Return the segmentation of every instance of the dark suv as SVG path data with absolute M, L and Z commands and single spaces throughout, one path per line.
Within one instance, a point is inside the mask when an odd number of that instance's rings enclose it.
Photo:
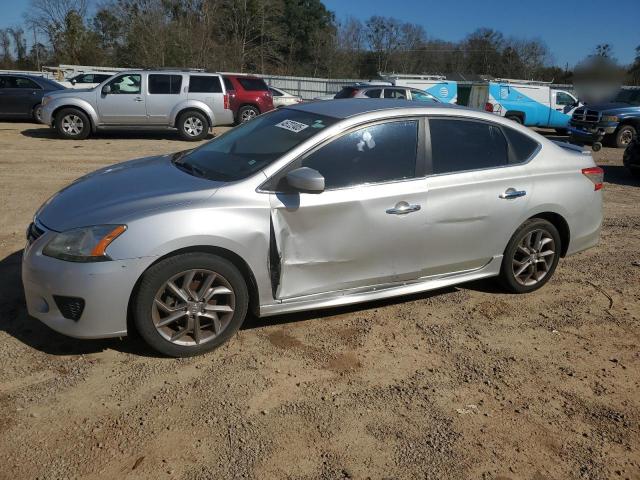
M 260 78 L 254 76 L 235 74 L 224 74 L 224 82 L 230 101 L 230 105 L 235 117 L 236 123 L 244 123 L 251 120 L 260 114 L 274 109 L 273 100 L 272 95 L 264 81 Z

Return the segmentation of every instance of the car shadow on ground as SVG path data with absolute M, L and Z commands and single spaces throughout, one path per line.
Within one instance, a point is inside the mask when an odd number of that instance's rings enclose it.
M 163 356 L 149 348 L 136 333 L 122 339 L 117 338 L 96 340 L 76 339 L 57 333 L 27 313 L 21 276 L 22 251 L 17 251 L 0 261 L 0 329 L 29 347 L 51 355 L 78 355 L 102 352 L 108 349 L 136 355 L 161 358 Z M 241 329 L 250 330 L 277 325 L 290 324 L 311 320 L 323 321 L 340 315 L 384 307 L 400 303 L 424 300 L 457 291 L 456 287 L 448 287 L 442 289 L 399 297 L 334 308 L 286 314 L 271 317 L 259 318 L 250 314 L 245 321 Z
M 640 177 L 634 177 L 628 169 L 623 166 L 615 165 L 600 165 L 604 172 L 604 182 L 624 186 L 640 186 Z
M 113 130 L 115 131 L 101 131 L 93 133 L 86 141 L 94 139 L 98 140 L 123 139 L 148 140 L 164 140 L 191 143 L 183 139 L 174 131 L 132 130 L 128 131 Z M 25 129 L 20 132 L 22 136 L 38 139 L 63 140 L 58 135 L 54 129 L 42 125 L 38 127 Z M 209 140 L 215 137 L 214 133 L 210 133 L 202 140 Z

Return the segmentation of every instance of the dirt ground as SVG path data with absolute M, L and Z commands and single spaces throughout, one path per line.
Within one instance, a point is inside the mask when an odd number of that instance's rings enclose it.
M 84 141 L 59 141 L 44 126 L 0 122 L 0 479 L 34 478 L 327 479 L 640 479 L 640 185 L 621 168 L 622 151 L 606 149 L 595 155 L 606 171 L 604 229 L 599 247 L 562 261 L 552 281 L 538 292 L 524 296 L 505 295 L 489 281 L 350 308 L 249 320 L 231 343 L 206 356 L 184 360 L 158 358 L 138 340 L 77 341 L 57 334 L 26 314 L 20 278 L 20 265 L 25 229 L 35 211 L 50 195 L 80 175 L 105 165 L 132 158 L 180 150 L 192 146 L 168 135 L 110 134 Z

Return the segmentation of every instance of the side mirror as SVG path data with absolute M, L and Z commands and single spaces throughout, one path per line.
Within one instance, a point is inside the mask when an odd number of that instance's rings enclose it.
M 286 176 L 287 185 L 300 192 L 307 193 L 320 193 L 324 191 L 325 187 L 325 178 L 317 171 L 308 167 L 300 167 L 289 172 Z
M 107 94 L 111 93 L 111 89 L 110 85 L 106 85 L 102 87 L 102 91 L 101 89 L 103 95 L 107 95 Z
M 71 81 L 70 79 L 70 83 L 73 85 L 75 85 L 77 83 L 75 79 L 72 79 Z

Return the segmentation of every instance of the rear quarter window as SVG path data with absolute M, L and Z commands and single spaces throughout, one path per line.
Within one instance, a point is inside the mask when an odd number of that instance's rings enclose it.
M 504 126 L 503 131 L 510 145 L 509 154 L 509 164 L 517 164 L 526 162 L 534 153 L 539 148 L 539 143 L 527 136 L 513 129 Z
M 216 76 L 196 76 L 194 75 L 190 77 L 189 92 L 196 93 L 222 93 L 222 88 L 220 78 Z

